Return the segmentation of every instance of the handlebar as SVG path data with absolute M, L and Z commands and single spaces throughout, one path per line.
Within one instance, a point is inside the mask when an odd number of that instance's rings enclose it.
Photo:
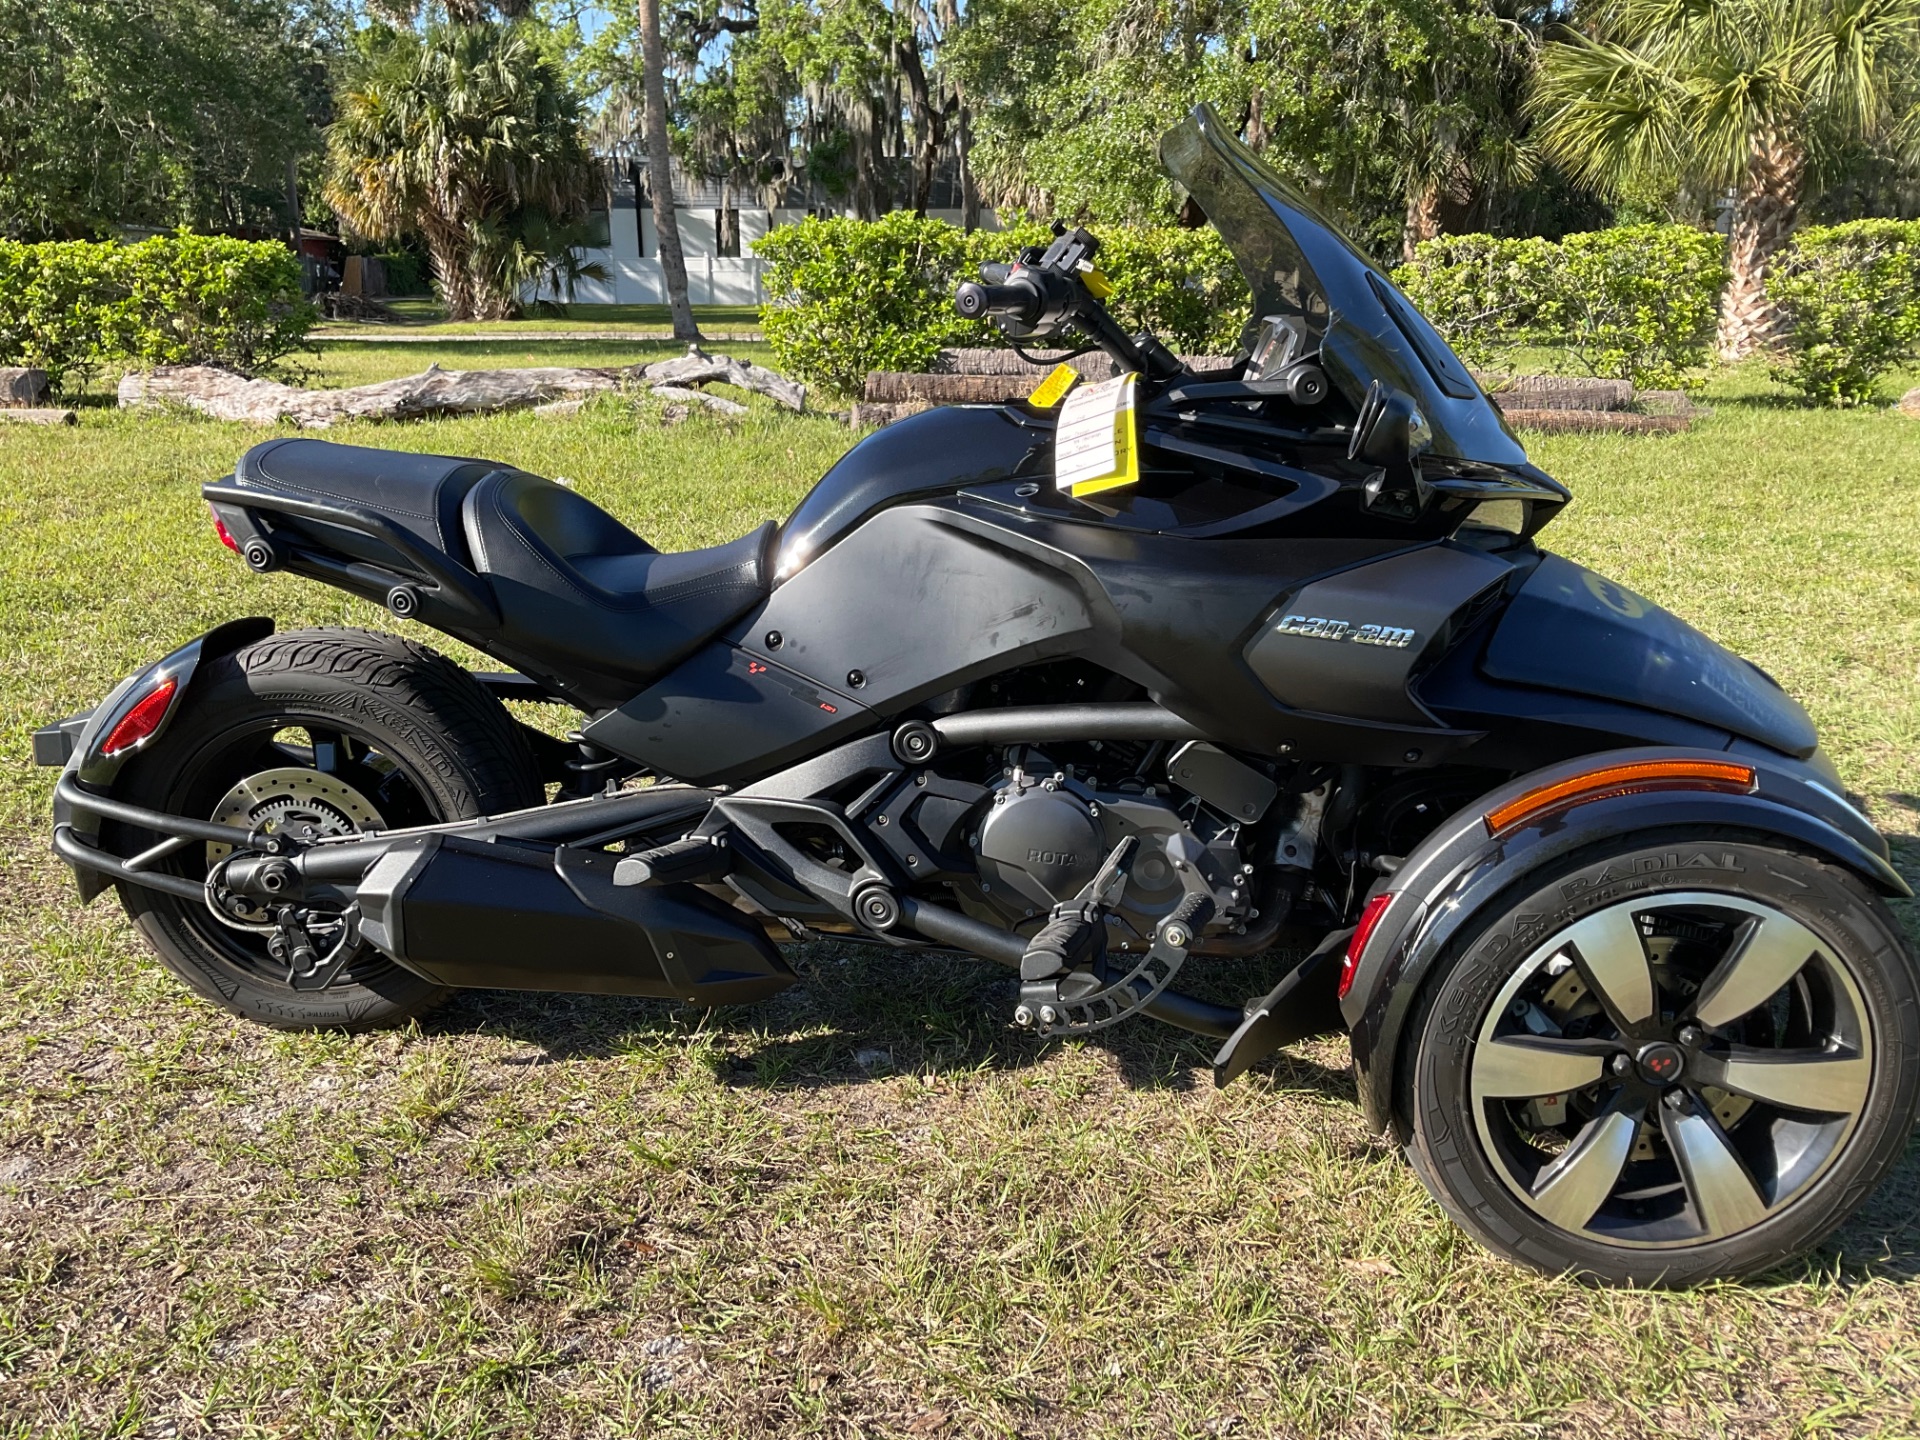
M 1045 298 L 1038 287 L 1025 280 L 1002 284 L 965 282 L 958 287 L 954 299 L 955 310 L 965 319 L 978 319 L 996 315 L 1007 316 L 1024 325 L 1031 325 L 1039 320 L 1045 305 Z
M 1085 283 L 1082 272 L 1091 271 L 1090 259 L 1099 242 L 1084 231 L 1062 232 L 1045 254 L 1032 250 L 1025 252 L 1003 282 L 962 282 L 954 294 L 955 311 L 966 319 L 999 318 L 1017 327 L 1009 334 L 1052 336 L 1064 329 L 1077 330 L 1113 358 L 1125 370 L 1142 373 L 1154 380 L 1168 380 L 1182 373 L 1181 361 L 1153 336 L 1129 336 Z

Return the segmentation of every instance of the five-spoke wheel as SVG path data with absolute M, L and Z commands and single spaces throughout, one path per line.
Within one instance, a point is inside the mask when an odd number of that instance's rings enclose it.
M 1915 974 L 1883 906 L 1850 874 L 1799 856 L 1726 844 L 1610 858 L 1521 900 L 1463 950 L 1430 990 L 1409 1102 L 1415 1163 L 1449 1209 L 1498 1248 L 1545 1268 L 1641 1282 L 1677 1281 L 1764 1268 L 1816 1239 L 1862 1197 L 1861 1170 L 1880 1172 L 1898 1155 L 1915 1111 Z

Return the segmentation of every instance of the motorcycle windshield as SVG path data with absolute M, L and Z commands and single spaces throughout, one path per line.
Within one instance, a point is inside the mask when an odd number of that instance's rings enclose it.
M 1357 409 L 1374 379 L 1408 393 L 1424 412 L 1433 434 L 1429 455 L 1503 466 L 1526 464 L 1526 453 L 1461 361 L 1383 272 L 1356 250 L 1309 202 L 1256 157 L 1204 103 L 1161 140 L 1162 164 L 1205 213 L 1235 257 L 1252 293 L 1254 308 L 1245 337 L 1249 347 L 1264 316 L 1289 316 L 1321 350 L 1321 363 L 1334 387 Z

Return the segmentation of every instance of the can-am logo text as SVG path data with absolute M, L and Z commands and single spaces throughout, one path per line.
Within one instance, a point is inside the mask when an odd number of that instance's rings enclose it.
M 1277 627 L 1277 633 L 1391 648 L 1408 648 L 1413 642 L 1417 634 L 1414 629 L 1378 624 L 1366 624 L 1355 627 L 1350 621 L 1294 614 L 1283 617 Z

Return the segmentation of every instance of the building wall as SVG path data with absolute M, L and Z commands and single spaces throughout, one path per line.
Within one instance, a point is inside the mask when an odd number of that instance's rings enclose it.
M 717 211 L 710 207 L 683 207 L 676 210 L 688 276 L 689 300 L 692 305 L 753 306 L 765 302 L 764 262 L 751 254 L 752 245 L 774 226 L 797 223 L 809 215 L 804 208 L 739 209 L 742 254 L 738 257 L 717 256 Z M 616 205 L 609 214 L 610 247 L 581 251 L 582 260 L 600 263 L 610 275 L 607 281 L 582 280 L 575 288 L 574 301 L 592 304 L 668 304 L 651 209 Z M 528 290 L 525 299 L 558 301 L 565 298 L 543 287 Z M 960 210 L 929 210 L 929 217 L 959 225 Z M 983 229 L 999 230 L 999 222 L 990 210 L 981 212 Z

